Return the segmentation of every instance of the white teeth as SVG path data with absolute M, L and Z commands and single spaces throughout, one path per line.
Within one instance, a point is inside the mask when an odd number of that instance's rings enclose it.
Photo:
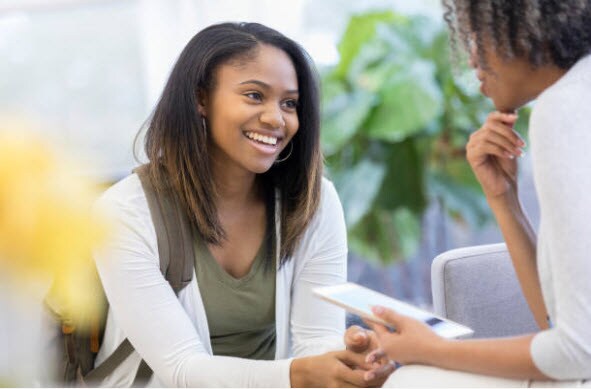
M 255 140 L 259 142 L 271 145 L 276 145 L 278 139 L 275 137 L 269 136 L 265 136 L 257 133 L 251 132 L 246 132 L 246 136 L 251 139 Z

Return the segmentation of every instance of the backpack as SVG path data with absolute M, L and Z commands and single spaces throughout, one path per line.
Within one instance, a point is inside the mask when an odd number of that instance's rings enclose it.
M 92 293 L 99 302 L 97 314 L 86 318 L 67 312 L 60 304 L 60 300 L 54 296 L 55 288 L 50 289 L 46 297 L 44 303 L 51 316 L 57 321 L 59 329 L 58 363 L 56 367 L 60 370 L 53 373 L 54 382 L 61 386 L 71 387 L 80 386 L 95 386 L 112 373 L 134 350 L 133 345 L 126 338 L 107 359 L 95 368 L 94 364 L 105 331 L 108 308 L 108 302 L 101 285 L 94 261 L 90 261 L 89 271 L 96 282 L 94 288 L 90 287 L 82 293 Z M 133 170 L 139 177 L 146 196 L 151 216 L 156 232 L 161 271 L 176 295 L 192 280 L 194 268 L 194 258 L 192 230 L 188 218 L 183 211 L 177 197 L 170 189 L 157 191 L 151 183 L 148 171 L 148 165 L 143 165 Z M 133 382 L 134 387 L 145 385 L 152 375 L 152 371 L 143 359 Z

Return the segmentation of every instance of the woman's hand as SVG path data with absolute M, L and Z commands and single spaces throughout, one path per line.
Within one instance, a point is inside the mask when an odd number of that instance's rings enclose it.
M 374 323 L 368 323 L 374 330 L 380 345 L 380 349 L 374 351 L 367 356 L 366 362 L 371 363 L 375 360 L 386 356 L 390 359 L 403 364 L 412 364 L 416 363 L 425 364 L 433 364 L 429 357 L 432 357 L 436 349 L 444 344 L 445 340 L 433 332 L 427 325 L 422 322 L 395 312 L 386 308 L 377 306 L 372 308 L 374 314 L 395 328 L 394 332 L 385 326 Z
M 374 383 L 368 382 L 364 377 L 365 371 L 371 369 L 372 365 L 365 362 L 365 355 L 348 350 L 329 352 L 321 355 L 299 358 L 294 359 L 291 364 L 290 377 L 292 387 L 367 387 Z
M 364 329 L 364 328 L 355 325 L 348 328 L 345 334 L 344 339 L 347 349 L 365 356 L 379 349 L 379 343 L 376 335 L 374 331 Z M 374 387 L 381 387 L 391 373 L 395 370 L 395 365 L 385 356 L 379 357 L 375 356 L 370 362 L 372 369 L 364 373 L 364 378 L 369 386 Z
M 490 113 L 482 127 L 471 135 L 466 147 L 467 153 L 467 159 L 485 194 L 489 198 L 501 196 L 511 190 L 517 191 L 517 165 L 516 158 L 522 155 L 525 144 L 517 132 L 512 129 L 517 119 L 517 114 L 509 114 L 496 111 Z

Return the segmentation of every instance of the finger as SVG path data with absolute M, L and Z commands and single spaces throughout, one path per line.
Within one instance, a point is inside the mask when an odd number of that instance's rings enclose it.
M 372 329 L 377 338 L 379 338 L 384 335 L 387 334 L 391 333 L 391 331 L 388 327 L 373 320 L 364 318 L 364 322 Z
M 376 349 L 367 355 L 365 359 L 366 363 L 373 364 L 383 359 L 386 359 L 386 353 L 381 349 Z
M 364 374 L 364 378 L 366 381 L 367 385 L 371 387 L 376 386 L 383 381 L 394 371 L 396 367 L 393 362 L 387 362 L 379 367 L 370 371 L 369 371 Z
M 497 145 L 501 147 L 509 153 L 519 157 L 522 153 L 521 147 L 519 147 L 511 140 L 503 134 L 500 133 L 494 130 L 492 130 L 485 135 L 481 141 L 488 141 Z
M 505 113 L 497 111 L 494 111 L 489 114 L 487 120 L 494 120 L 501 121 L 508 124 L 513 124 L 517 121 L 518 117 L 519 116 L 515 113 Z
M 400 330 L 403 325 L 405 321 L 406 317 L 390 309 L 386 308 L 382 306 L 372 306 L 372 311 L 374 315 L 388 323 L 392 325 L 399 330 Z
M 336 357 L 343 363 L 348 366 L 360 368 L 366 370 L 370 370 L 373 366 L 365 361 L 365 355 L 348 350 L 344 350 L 337 353 Z
M 344 366 L 338 370 L 338 380 L 343 382 L 343 385 L 338 386 L 351 387 L 366 387 L 367 385 L 365 378 L 365 370 L 354 370 L 346 366 Z
M 524 147 L 525 143 L 519 134 L 514 130 L 510 127 L 504 124 L 497 122 L 491 122 L 486 124 L 486 127 L 503 137 L 515 147 Z
M 468 156 L 469 160 L 476 156 L 493 156 L 504 159 L 514 159 L 515 156 L 502 147 L 498 145 L 491 142 L 483 142 L 477 146 L 475 146 L 468 150 Z
M 345 342 L 347 349 L 357 352 L 361 352 L 365 351 L 368 347 L 370 343 L 370 338 L 366 330 L 359 326 L 355 325 L 348 328 L 345 334 Z

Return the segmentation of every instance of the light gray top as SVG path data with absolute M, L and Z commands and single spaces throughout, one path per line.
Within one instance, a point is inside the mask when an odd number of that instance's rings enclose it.
M 530 122 L 530 138 L 534 175 L 540 206 L 540 225 L 538 239 L 537 263 L 544 299 L 553 327 L 536 335 L 531 346 L 531 353 L 535 364 L 545 374 L 556 379 L 591 379 L 591 56 L 586 56 L 578 62 L 557 82 L 541 94 L 533 110 Z

